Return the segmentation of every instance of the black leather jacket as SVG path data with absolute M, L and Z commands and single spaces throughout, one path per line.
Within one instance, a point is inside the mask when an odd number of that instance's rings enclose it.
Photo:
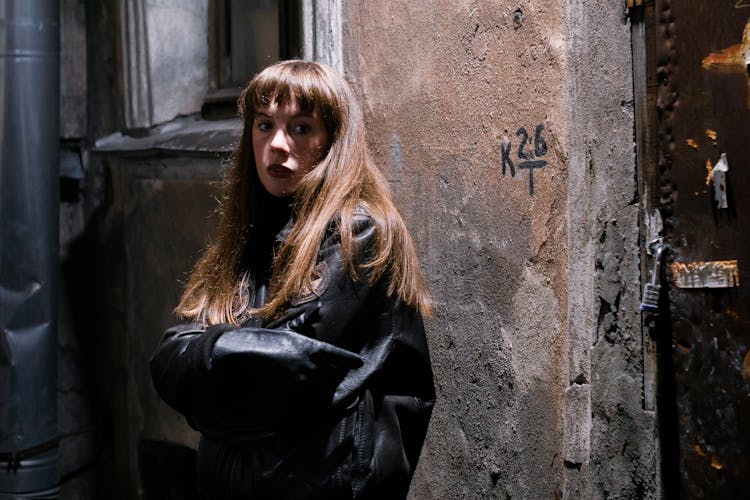
M 405 499 L 422 446 L 435 397 L 431 368 L 421 315 L 396 298 L 387 296 L 383 282 L 370 285 L 364 276 L 354 280 L 344 269 L 339 234 L 332 228 L 320 248 L 314 291 L 299 295 L 281 319 L 265 325 L 255 318 L 241 328 L 217 324 L 205 330 L 192 323 L 168 329 L 151 362 L 152 379 L 159 395 L 203 435 L 198 454 L 198 480 L 206 498 L 301 499 Z M 359 214 L 354 219 L 355 240 L 360 256 L 365 256 L 376 238 L 373 219 Z M 255 288 L 255 306 L 265 302 L 265 284 Z

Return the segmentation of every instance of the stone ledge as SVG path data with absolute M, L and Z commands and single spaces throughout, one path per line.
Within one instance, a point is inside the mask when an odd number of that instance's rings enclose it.
M 95 142 L 94 152 L 101 153 L 130 154 L 150 154 L 158 152 L 175 154 L 184 153 L 198 153 L 202 154 L 223 153 L 228 153 L 234 150 L 242 131 L 242 123 L 240 119 L 219 120 L 213 121 L 201 119 L 198 115 L 192 115 L 177 118 L 167 123 L 142 131 L 139 135 L 117 132 L 101 138 Z

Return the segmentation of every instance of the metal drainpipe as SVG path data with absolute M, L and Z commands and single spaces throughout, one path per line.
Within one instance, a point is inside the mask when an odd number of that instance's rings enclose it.
M 59 491 L 59 473 L 57 435 L 57 320 L 59 178 L 58 174 L 59 116 L 60 0 L 0 0 L 0 171 L 0 499 L 19 498 L 57 498 Z

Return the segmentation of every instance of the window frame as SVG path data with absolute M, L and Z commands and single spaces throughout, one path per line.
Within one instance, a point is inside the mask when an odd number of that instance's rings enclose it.
M 230 0 L 209 0 L 208 9 L 208 89 L 207 100 L 225 99 L 239 96 L 241 90 L 252 75 L 237 76 L 231 74 L 230 60 L 231 50 L 231 25 Z M 302 57 L 303 49 L 302 0 L 278 0 L 279 8 L 279 60 Z

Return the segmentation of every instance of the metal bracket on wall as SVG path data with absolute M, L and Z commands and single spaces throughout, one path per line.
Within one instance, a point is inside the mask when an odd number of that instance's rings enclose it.
M 662 270 L 664 263 L 664 253 L 670 249 L 660 237 L 651 241 L 646 252 L 654 258 L 651 281 L 644 286 L 642 301 L 639 308 L 643 313 L 643 323 L 644 375 L 644 409 L 648 411 L 654 411 L 656 403 L 656 349 L 654 341 L 661 304 L 662 295 L 661 280 Z
M 650 251 L 653 255 L 654 265 L 652 273 L 651 282 L 645 285 L 643 293 L 642 302 L 639 309 L 644 312 L 656 315 L 659 313 L 659 306 L 661 291 L 660 279 L 662 270 L 663 258 L 664 251 L 668 250 L 668 246 L 664 243 L 662 237 L 652 241 L 649 246 Z

